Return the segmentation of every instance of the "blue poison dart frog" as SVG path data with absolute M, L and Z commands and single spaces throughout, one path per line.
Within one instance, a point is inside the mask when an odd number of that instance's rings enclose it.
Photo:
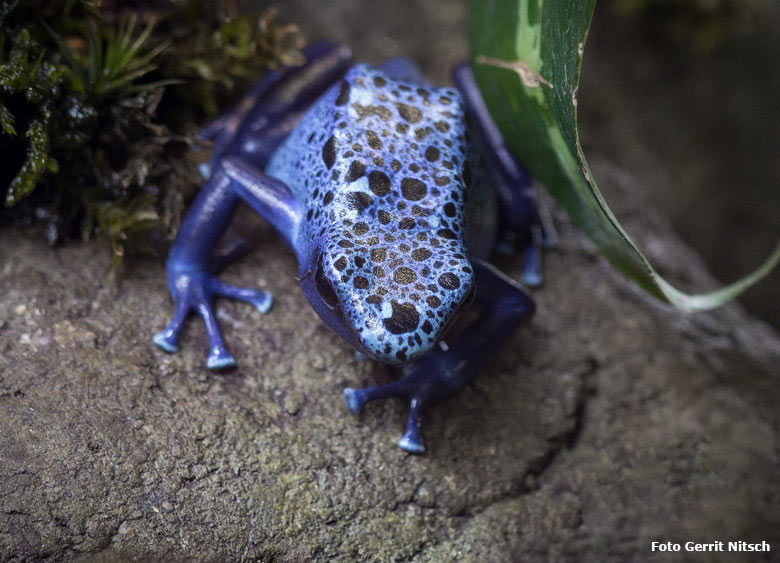
M 466 386 L 507 341 L 514 330 L 533 315 L 535 304 L 519 285 L 484 261 L 497 244 L 518 249 L 525 255 L 523 281 L 531 287 L 540 284 L 540 249 L 551 237 L 540 221 L 529 177 L 505 145 L 482 100 L 468 65 L 462 65 L 453 72 L 457 88 L 432 88 L 410 61 L 398 58 L 378 67 L 352 63 L 347 48 L 322 42 L 306 48 L 306 65 L 266 75 L 234 110 L 208 126 L 202 135 L 215 143 L 212 158 L 202 169 L 206 182 L 184 220 L 167 260 L 167 281 L 176 307 L 170 324 L 153 339 L 166 352 L 176 352 L 182 324 L 191 311 L 204 321 L 210 343 L 207 366 L 216 371 L 236 364 L 223 339 L 213 308 L 214 297 L 227 297 L 253 304 L 263 314 L 271 308 L 272 296 L 263 291 L 232 286 L 217 278 L 218 271 L 242 252 L 239 244 L 218 253 L 215 249 L 231 221 L 238 201 L 244 201 L 271 224 L 297 255 L 301 289 L 321 319 L 365 357 L 381 362 L 406 365 L 401 380 L 365 389 L 343 389 L 348 410 L 356 414 L 371 400 L 400 396 L 410 401 L 407 427 L 398 445 L 411 454 L 425 451 L 419 428 L 422 408 Z M 476 311 L 469 323 L 444 341 L 448 329 L 472 305 Z

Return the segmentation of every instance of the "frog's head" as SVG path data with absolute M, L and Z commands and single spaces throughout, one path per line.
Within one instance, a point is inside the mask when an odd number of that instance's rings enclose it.
M 473 273 L 464 244 L 464 195 L 470 178 L 465 114 L 459 93 L 452 88 L 427 88 L 393 79 L 379 71 L 359 64 L 326 96 L 322 108 L 331 115 L 331 128 L 319 127 L 307 138 L 313 149 L 304 165 L 315 171 L 316 189 L 310 189 L 303 229 L 308 256 L 301 262 L 305 293 L 318 313 L 335 331 L 368 356 L 381 361 L 396 363 L 410 360 L 427 352 L 437 343 L 474 293 Z
M 464 307 L 474 296 L 473 272 L 463 247 L 458 240 L 441 236 L 434 231 L 407 232 L 386 228 L 369 231 L 367 223 L 356 221 L 329 238 L 318 254 L 304 289 L 314 308 L 329 325 L 357 349 L 373 359 L 388 363 L 398 363 L 411 360 L 428 352 L 443 336 Z

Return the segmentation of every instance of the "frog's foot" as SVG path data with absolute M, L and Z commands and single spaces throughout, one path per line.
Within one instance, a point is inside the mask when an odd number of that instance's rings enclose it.
M 421 423 L 420 414 L 425 407 L 464 388 L 504 345 L 517 327 L 531 318 L 535 308 L 534 303 L 517 284 L 488 264 L 476 260 L 471 263 L 474 269 L 477 292 L 475 303 L 481 309 L 477 316 L 447 347 L 443 343 L 409 365 L 404 378 L 383 385 L 362 389 L 347 388 L 343 391 L 347 407 L 353 415 L 359 413 L 368 402 L 391 397 L 401 397 L 411 401 L 406 430 L 398 444 L 401 449 L 411 453 L 421 454 L 425 449 L 420 432 Z
M 174 272 L 169 280 L 176 305 L 174 316 L 168 326 L 154 337 L 153 342 L 166 352 L 174 352 L 178 350 L 178 339 L 184 323 L 189 313 L 195 312 L 203 319 L 209 339 L 209 352 L 207 360 L 207 368 L 216 370 L 229 368 L 235 366 L 235 360 L 227 348 L 217 322 L 213 306 L 214 297 L 225 297 L 235 299 L 252 304 L 260 313 L 266 313 L 270 310 L 273 300 L 271 294 L 264 291 L 238 287 L 225 283 L 208 271 L 195 271 L 191 272 Z
M 410 406 L 406 430 L 397 445 L 407 453 L 420 454 L 425 451 L 425 446 L 421 436 L 421 411 L 426 402 L 424 398 L 429 392 L 429 385 L 423 388 L 420 373 L 414 373 L 401 380 L 383 385 L 361 389 L 346 388 L 343 392 L 347 407 L 351 413 L 357 415 L 368 402 L 391 397 L 400 397 L 410 399 Z
M 347 408 L 354 415 L 359 414 L 367 403 L 377 400 L 398 397 L 409 401 L 409 411 L 406 429 L 398 444 L 401 449 L 409 453 L 420 454 L 426 450 L 421 435 L 421 413 L 428 405 L 445 397 L 464 387 L 471 379 L 471 375 L 464 376 L 462 366 L 452 362 L 459 362 L 458 356 L 448 353 L 445 345 L 430 352 L 422 358 L 407 366 L 404 378 L 385 384 L 361 389 L 346 388 L 343 392 Z
M 543 259 L 544 249 L 555 248 L 557 238 L 553 227 L 539 219 L 531 224 L 523 234 L 511 228 L 505 228 L 500 231 L 496 249 L 499 253 L 505 255 L 513 255 L 519 251 L 523 258 L 523 268 L 520 278 L 525 285 L 531 287 L 540 287 L 543 282 Z
M 537 217 L 530 228 L 530 241 L 526 243 L 524 254 L 524 270 L 521 276 L 522 281 L 531 287 L 537 287 L 541 285 L 543 280 L 542 271 L 542 258 L 545 250 L 556 248 L 558 239 L 556 230 L 548 213 L 535 201 L 536 213 Z

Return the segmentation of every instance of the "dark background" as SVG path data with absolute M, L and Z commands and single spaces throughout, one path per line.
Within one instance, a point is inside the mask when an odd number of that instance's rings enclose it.
M 715 9 L 693 13 L 676 2 L 645 2 L 662 7 L 626 16 L 618 8 L 632 3 L 616 0 L 598 2 L 585 56 L 579 98 L 580 133 L 586 156 L 607 159 L 634 176 L 653 202 L 668 215 L 676 229 L 704 258 L 717 278 L 727 283 L 755 268 L 770 252 L 780 235 L 780 190 L 776 189 L 780 173 L 778 96 L 780 88 L 780 7 L 770 2 L 744 3 L 736 13 Z M 434 83 L 449 82 L 449 69 L 467 56 L 467 2 L 446 0 L 404 0 L 392 2 L 290 0 L 279 5 L 281 20 L 298 24 L 309 39 L 328 38 L 351 46 L 357 59 L 375 63 L 399 54 L 413 58 Z M 775 272 L 741 299 L 751 312 L 780 328 L 780 272 Z M 247 2 L 253 9 L 270 6 L 268 2 Z M 715 40 L 705 32 L 715 26 L 719 31 Z

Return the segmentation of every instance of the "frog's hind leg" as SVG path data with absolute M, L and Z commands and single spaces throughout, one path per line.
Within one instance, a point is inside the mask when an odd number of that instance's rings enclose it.
M 433 350 L 421 359 L 411 364 L 404 378 L 387 384 L 363 389 L 344 389 L 345 400 L 349 411 L 356 415 L 370 401 L 392 397 L 401 397 L 409 400 L 409 413 L 406 430 L 398 444 L 401 449 L 411 453 L 422 453 L 425 449 L 420 432 L 422 410 L 433 402 L 452 394 L 466 386 L 506 343 L 516 328 L 531 318 L 535 309 L 533 301 L 517 284 L 491 266 L 479 261 L 473 261 L 477 292 L 476 303 L 482 309 L 477 318 L 462 331 L 449 346 Z
M 272 70 L 267 72 L 234 107 L 209 123 L 198 133 L 201 138 L 215 143 L 214 151 L 220 151 L 235 133 L 241 121 L 248 111 L 258 103 L 271 86 L 279 81 L 282 75 L 279 71 Z
M 270 156 L 300 119 L 309 105 L 342 76 L 347 70 L 351 60 L 351 52 L 345 47 L 334 43 L 321 41 L 307 47 L 302 51 L 306 62 L 301 66 L 267 73 L 235 107 L 201 130 L 201 137 L 214 142 L 212 157 L 209 162 L 201 165 L 201 172 L 206 179 L 212 172 L 217 161 L 225 155 L 237 156 L 262 169 Z
M 477 134 L 483 145 L 486 164 L 490 170 L 500 204 L 500 222 L 499 251 L 507 252 L 518 246 L 522 249 L 524 260 L 523 282 L 530 286 L 539 286 L 542 282 L 542 247 L 554 245 L 555 233 L 551 224 L 539 213 L 536 198 L 529 174 L 506 144 L 502 135 L 492 118 L 479 91 L 470 66 L 464 63 L 453 70 L 453 77 L 457 87 L 462 93 Z
M 179 336 L 185 321 L 190 311 L 190 304 L 183 300 L 177 300 L 174 315 L 172 319 L 165 329 L 154 336 L 153 341 L 159 348 L 169 353 L 173 353 L 178 351 L 178 344 Z

